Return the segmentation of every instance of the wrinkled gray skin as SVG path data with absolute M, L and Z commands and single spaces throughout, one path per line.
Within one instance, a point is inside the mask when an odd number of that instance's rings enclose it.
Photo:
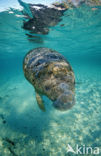
M 53 101 L 53 106 L 57 109 L 63 111 L 70 109 L 75 103 L 74 94 L 75 80 L 73 71 L 70 65 L 67 61 L 62 55 L 55 51 L 51 49 L 45 48 L 36 48 L 28 53 L 25 57 L 24 59 L 23 66 L 24 74 L 26 78 L 34 87 L 36 92 L 41 95 L 45 95 L 50 99 Z

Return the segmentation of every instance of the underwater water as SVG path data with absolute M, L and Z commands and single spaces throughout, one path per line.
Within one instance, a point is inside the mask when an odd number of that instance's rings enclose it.
M 74 150 L 77 144 L 81 146 L 99 147 L 101 150 L 101 7 L 99 7 L 95 10 L 93 10 L 87 6 L 83 5 L 78 8 L 70 9 L 65 12 L 61 22 L 60 22 L 55 26 L 50 28 L 49 34 L 45 35 L 38 35 L 37 33 L 34 39 L 30 38 L 30 40 L 27 35 L 28 31 L 22 28 L 24 17 L 21 11 L 14 9 L 7 10 L 0 13 L 0 156 L 12 156 L 10 155 L 19 156 L 64 156 L 75 155 L 75 154 L 67 152 L 68 144 L 72 146 Z M 61 112 L 57 110 L 52 107 L 52 102 L 48 98 L 44 97 L 46 109 L 46 112 L 42 112 L 39 108 L 37 104 L 35 95 L 35 91 L 32 85 L 25 79 L 23 71 L 23 60 L 26 53 L 30 50 L 37 47 L 46 47 L 54 49 L 62 54 L 70 63 L 72 67 L 75 74 L 76 83 L 75 88 L 75 96 L 76 102 L 75 106 L 71 109 L 65 112 Z

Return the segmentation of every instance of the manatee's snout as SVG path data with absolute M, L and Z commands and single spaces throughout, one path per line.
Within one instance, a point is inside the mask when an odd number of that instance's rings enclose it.
M 57 100 L 53 102 L 53 106 L 57 109 L 61 111 L 65 111 L 71 108 L 75 103 L 75 97 L 73 92 L 72 91 L 69 91 L 65 92 L 57 98 Z

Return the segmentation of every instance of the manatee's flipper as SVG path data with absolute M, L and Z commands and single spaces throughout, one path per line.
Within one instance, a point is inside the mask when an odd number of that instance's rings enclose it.
M 37 92 L 36 93 L 36 97 L 38 105 L 41 110 L 45 112 L 46 111 L 45 108 L 43 100 L 41 95 Z

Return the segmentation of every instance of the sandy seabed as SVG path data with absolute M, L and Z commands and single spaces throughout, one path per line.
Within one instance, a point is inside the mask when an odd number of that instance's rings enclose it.
M 42 112 L 38 107 L 35 96 L 35 92 L 32 86 L 25 80 L 23 76 L 16 76 L 8 79 L 8 81 L 1 85 L 0 90 L 0 155 L 3 156 L 13 156 L 11 155 L 18 156 L 62 156 L 73 155 L 70 153 L 67 154 L 67 145 L 69 144 L 75 149 L 76 144 L 83 145 L 95 147 L 101 147 L 101 135 L 100 131 L 101 127 L 101 113 L 100 115 L 101 109 L 101 82 L 97 82 L 92 80 L 92 84 L 90 79 L 80 81 L 76 85 L 76 103 L 74 107 L 70 110 L 66 112 L 62 112 L 55 110 L 52 106 L 52 102 L 48 100 L 48 99 L 44 97 L 47 112 Z

